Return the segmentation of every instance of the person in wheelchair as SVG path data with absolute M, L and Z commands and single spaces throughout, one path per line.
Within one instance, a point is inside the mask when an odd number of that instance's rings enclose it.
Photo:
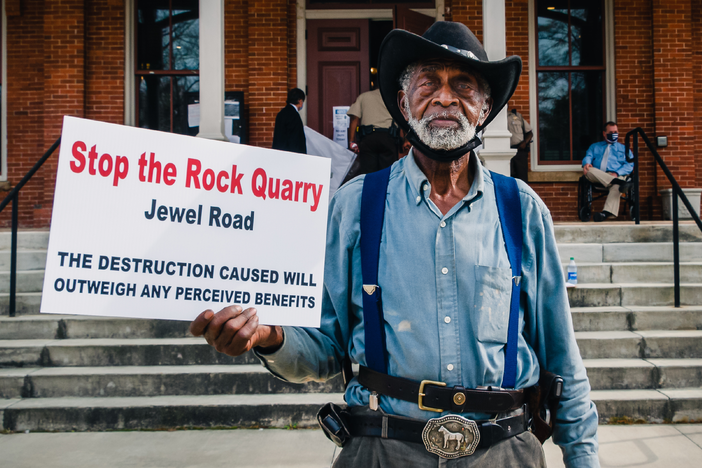
M 608 121 L 604 126 L 603 131 L 604 141 L 592 144 L 587 151 L 585 157 L 582 162 L 583 172 L 586 178 L 591 182 L 600 184 L 609 189 L 609 193 L 607 197 L 603 212 L 595 213 L 593 217 L 595 222 L 600 222 L 610 218 L 616 218 L 619 212 L 620 190 L 623 192 L 627 184 L 627 176 L 633 171 L 633 163 L 626 161 L 625 146 L 618 142 L 618 128 L 616 122 Z

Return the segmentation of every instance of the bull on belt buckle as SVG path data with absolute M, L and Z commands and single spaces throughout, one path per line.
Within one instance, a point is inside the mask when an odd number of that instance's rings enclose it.
M 474 453 L 480 441 L 480 433 L 476 422 L 457 415 L 449 415 L 438 418 L 430 419 L 424 428 L 422 434 L 422 439 L 428 452 L 434 453 L 445 459 L 452 459 L 470 455 Z

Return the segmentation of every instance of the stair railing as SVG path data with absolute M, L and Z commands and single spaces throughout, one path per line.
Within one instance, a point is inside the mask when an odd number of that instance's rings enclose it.
M 678 196 L 702 232 L 702 222 L 678 183 L 657 151 L 643 130 L 639 126 L 626 134 L 626 139 L 625 143 L 626 151 L 626 158 L 628 162 L 634 162 L 634 171 L 633 175 L 634 179 L 635 187 L 639 187 L 638 135 L 640 135 L 651 153 L 652 153 L 656 162 L 661 168 L 672 186 L 672 203 L 673 239 L 674 273 L 674 296 L 675 308 L 680 307 L 680 270 L 679 247 L 679 233 Z M 636 220 L 636 224 L 640 224 L 639 207 L 639 194 L 636 195 L 634 207 L 634 215 Z M 631 136 L 634 136 L 633 141 L 633 145 L 632 158 L 629 157 L 629 145 Z
M 61 138 L 59 137 L 23 178 L 10 192 L 0 204 L 0 212 L 12 201 L 11 230 L 11 260 L 10 283 L 9 312 L 9 317 L 15 317 L 16 313 L 16 285 L 17 263 L 17 240 L 18 218 L 18 208 L 19 192 L 24 186 L 53 153 L 60 144 Z

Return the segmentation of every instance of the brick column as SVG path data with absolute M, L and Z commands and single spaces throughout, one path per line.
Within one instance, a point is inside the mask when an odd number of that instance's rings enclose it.
M 85 0 L 44 0 L 44 22 L 43 26 L 44 38 L 44 119 L 43 132 L 44 148 L 46 149 L 60 136 L 63 116 L 67 115 L 85 117 Z M 46 222 L 50 220 L 53 201 L 57 163 L 58 159 L 55 154 L 44 166 L 41 171 L 45 177 L 43 202 L 36 212 L 37 221 Z
M 288 0 L 272 0 L 265 2 L 248 2 L 249 34 L 248 48 L 249 52 L 249 130 L 250 144 L 266 147 L 271 147 L 276 114 L 284 105 L 287 94 L 288 72 Z
M 17 2 L 6 3 L 7 23 L 6 39 L 7 59 L 7 82 L 2 84 L 7 88 L 7 130 L 8 180 L 10 187 L 14 187 L 41 156 L 45 150 L 43 131 L 44 115 L 43 103 L 44 99 L 43 87 L 44 53 L 43 24 L 43 0 L 26 0 L 21 3 Z M 39 172 L 22 190 L 19 201 L 19 222 L 22 227 L 41 226 L 34 223 L 34 207 L 42 203 L 44 190 L 43 173 Z M 2 213 L 2 226 L 9 226 L 11 210 L 9 205 Z M 3 191 L 0 195 L 4 198 L 10 191 Z M 7 9 L 14 4 L 15 10 Z
M 460 22 L 466 25 L 482 43 L 483 39 L 483 0 L 453 0 L 452 2 L 446 1 L 445 4 L 449 10 L 451 15 L 452 21 L 456 22 Z
M 692 18 L 693 38 L 692 42 L 693 50 L 694 84 L 695 120 L 695 130 L 696 140 L 694 145 L 697 150 L 695 157 L 697 180 L 697 187 L 702 187 L 702 151 L 699 150 L 702 148 L 702 0 L 692 0 Z
M 652 16 L 653 20 L 653 58 L 654 80 L 655 134 L 668 136 L 668 147 L 658 150 L 682 188 L 696 186 L 695 152 L 694 113 L 694 84 L 692 46 L 691 0 L 653 0 Z M 659 176 L 658 181 L 659 188 L 670 187 L 667 179 Z

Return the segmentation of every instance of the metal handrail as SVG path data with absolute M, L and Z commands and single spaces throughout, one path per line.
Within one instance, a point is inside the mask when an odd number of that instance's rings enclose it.
M 701 231 L 702 231 L 702 222 L 686 196 L 683 192 L 677 181 L 642 129 L 637 127 L 626 134 L 625 146 L 626 148 L 626 158 L 628 162 L 634 162 L 634 182 L 636 187 L 638 187 L 639 178 L 638 147 L 638 135 L 640 134 L 649 150 L 653 155 L 655 160 L 661 168 L 671 184 L 673 189 L 672 198 L 672 206 L 674 263 L 674 294 L 675 308 L 680 307 L 680 271 L 679 248 L 679 227 L 678 204 L 678 196 L 680 198 Z M 638 194 L 637 194 L 634 206 L 636 224 L 640 224 Z M 633 144 L 632 158 L 629 157 L 629 144 L 631 135 L 634 135 Z
M 17 246 L 18 204 L 19 192 L 24 186 L 53 153 L 60 144 L 61 138 L 59 137 L 16 186 L 10 192 L 0 204 L 0 212 L 12 201 L 11 250 L 10 294 L 9 307 L 9 317 L 15 317 L 16 313 L 16 284 L 17 262 Z

